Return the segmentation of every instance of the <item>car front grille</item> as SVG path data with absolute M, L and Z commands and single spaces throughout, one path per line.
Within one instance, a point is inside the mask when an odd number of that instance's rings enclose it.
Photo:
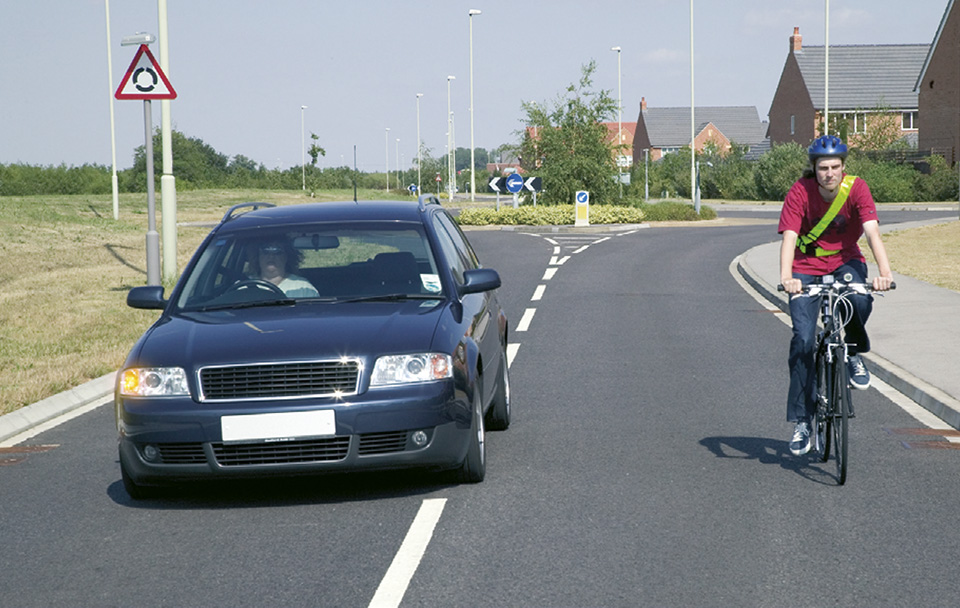
M 358 450 L 359 455 L 369 455 L 380 454 L 403 451 L 406 445 L 407 435 L 407 431 L 394 432 L 374 433 L 360 435 L 360 440 Z
M 206 463 L 206 456 L 201 443 L 168 443 L 157 445 L 160 455 L 160 461 L 164 464 L 202 464 Z
M 199 375 L 201 401 L 208 402 L 224 401 L 284 399 L 325 396 L 346 396 L 356 394 L 359 389 L 361 362 L 355 358 L 334 360 L 207 367 L 201 369 Z
M 286 442 L 259 444 L 233 444 L 213 443 L 212 447 L 217 462 L 223 467 L 253 465 L 310 463 L 343 460 L 348 454 L 350 439 L 349 435 L 331 438 Z

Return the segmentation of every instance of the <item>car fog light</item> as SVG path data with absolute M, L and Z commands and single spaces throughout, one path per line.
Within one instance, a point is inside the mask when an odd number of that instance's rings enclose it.
M 423 431 L 417 431 L 413 433 L 411 438 L 414 444 L 418 447 L 422 447 L 426 445 L 428 441 L 428 435 Z
M 143 449 L 143 455 L 146 460 L 153 462 L 159 461 L 160 457 L 160 453 L 157 447 L 153 445 L 146 445 Z

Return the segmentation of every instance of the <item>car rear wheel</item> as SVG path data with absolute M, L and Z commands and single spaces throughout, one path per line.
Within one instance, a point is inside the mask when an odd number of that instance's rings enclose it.
M 487 420 L 487 425 L 490 430 L 498 431 L 505 430 L 509 427 L 511 415 L 510 394 L 509 371 L 505 352 L 502 357 L 500 366 L 501 370 L 500 378 L 491 407 L 488 413 Z
M 485 476 L 485 427 L 481 396 L 480 385 L 474 389 L 473 410 L 470 442 L 465 459 L 457 471 L 457 480 L 462 483 L 478 483 L 483 481 Z

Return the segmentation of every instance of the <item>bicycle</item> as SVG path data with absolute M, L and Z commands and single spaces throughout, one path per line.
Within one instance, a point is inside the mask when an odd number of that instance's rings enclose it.
M 849 418 L 853 417 L 853 408 L 848 373 L 848 346 L 844 339 L 843 329 L 852 318 L 853 306 L 849 299 L 852 294 L 868 294 L 874 291 L 870 284 L 839 281 L 831 275 L 825 275 L 816 282 L 804 286 L 801 293 L 810 296 L 820 296 L 820 327 L 815 342 L 815 363 L 817 387 L 817 404 L 812 424 L 813 448 L 822 463 L 829 459 L 832 439 L 837 472 L 838 485 L 844 485 L 847 476 L 848 454 L 848 432 Z M 890 289 L 895 289 L 897 285 L 891 284 Z M 781 284 L 777 290 L 784 290 Z

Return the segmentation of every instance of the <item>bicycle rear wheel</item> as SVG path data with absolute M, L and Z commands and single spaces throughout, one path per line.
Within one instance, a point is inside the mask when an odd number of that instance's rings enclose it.
M 826 462 L 829 457 L 831 442 L 831 429 L 830 398 L 831 386 L 828 373 L 829 364 L 827 363 L 826 352 L 822 345 L 818 345 L 815 362 L 817 385 L 816 397 L 817 401 L 813 426 L 815 445 L 820 462 Z
M 838 484 L 843 485 L 846 479 L 848 464 L 848 415 L 851 398 L 851 393 L 848 381 L 848 374 L 845 359 L 841 350 L 835 360 L 832 388 L 833 420 L 833 437 L 835 445 L 835 454 Z

